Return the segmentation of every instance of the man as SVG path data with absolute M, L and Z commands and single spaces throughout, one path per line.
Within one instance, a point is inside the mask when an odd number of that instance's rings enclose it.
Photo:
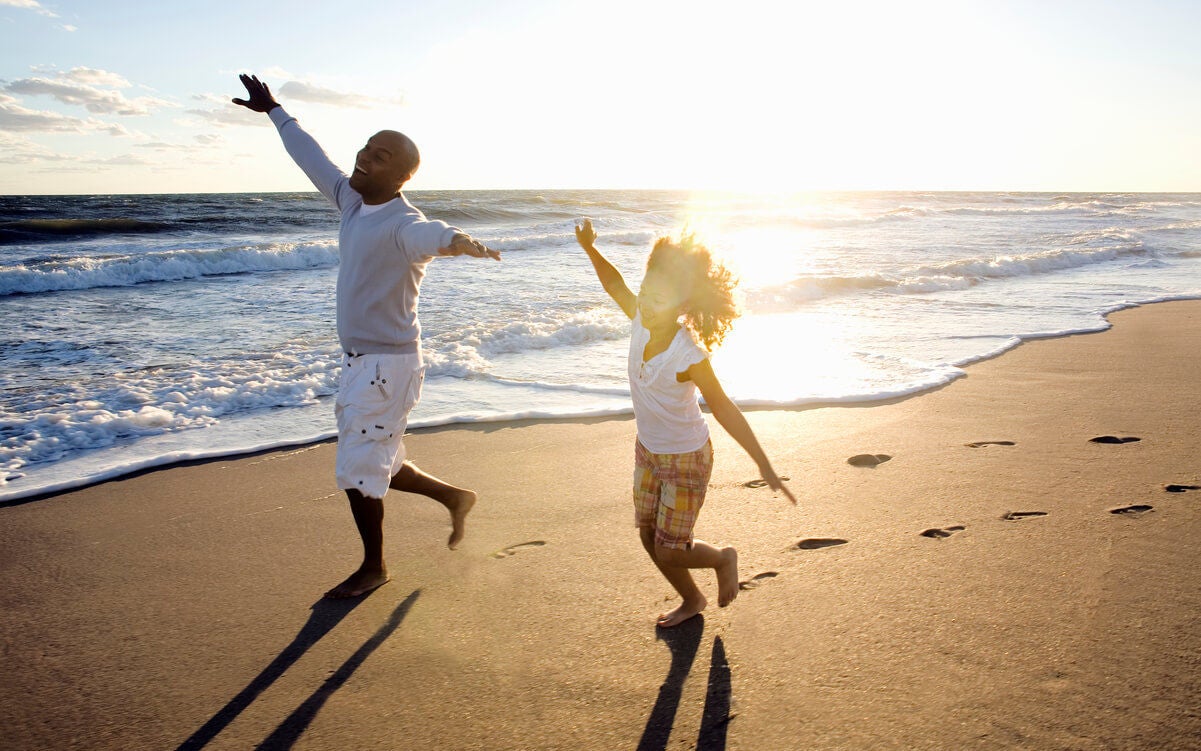
M 500 260 L 500 254 L 444 222 L 427 220 L 400 192 L 420 164 L 416 144 L 399 132 L 384 130 L 372 136 L 358 153 L 349 179 L 325 154 L 320 147 L 275 100 L 268 88 L 254 76 L 240 75 L 249 99 L 233 99 L 234 103 L 269 115 L 289 153 L 317 188 L 341 213 L 339 240 L 341 258 L 336 291 L 337 329 L 344 353 L 336 409 L 339 434 L 335 473 L 339 488 L 345 490 L 364 549 L 363 565 L 325 595 L 330 598 L 358 597 L 389 581 L 382 550 L 383 497 L 388 488 L 425 495 L 447 506 L 453 527 L 447 545 L 453 550 L 464 536 L 466 516 L 476 501 L 476 494 L 424 473 L 405 459 L 403 437 L 409 413 L 419 398 L 424 374 L 417 309 L 419 290 L 428 262 L 437 256 L 463 255 Z

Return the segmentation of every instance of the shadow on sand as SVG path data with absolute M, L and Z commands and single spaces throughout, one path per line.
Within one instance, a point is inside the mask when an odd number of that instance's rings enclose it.
M 327 634 L 366 598 L 362 597 L 344 600 L 319 600 L 313 605 L 310 617 L 289 645 L 241 691 L 178 747 L 176 751 L 195 751 L 207 745 L 243 712 L 257 697 L 277 680 L 316 643 Z M 259 745 L 257 749 L 288 749 L 295 743 L 330 696 L 343 685 L 368 656 L 395 631 L 420 594 L 419 589 L 414 591 L 397 606 L 387 621 L 308 698 Z
M 697 616 L 671 629 L 657 628 L 657 638 L 665 642 L 671 653 L 671 664 L 637 747 L 638 751 L 663 751 L 667 748 L 682 695 L 684 684 L 694 662 L 704 629 L 704 615 Z M 715 637 L 711 657 L 704 708 L 696 745 L 697 751 L 723 751 L 726 747 L 726 736 L 730 719 L 731 693 L 730 671 L 721 637 Z

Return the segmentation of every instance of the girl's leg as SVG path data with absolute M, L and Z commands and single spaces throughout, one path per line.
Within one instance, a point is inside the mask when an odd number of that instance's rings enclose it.
M 694 540 L 689 549 L 668 548 L 659 546 L 655 547 L 654 555 L 656 562 L 662 568 L 677 568 L 687 573 L 687 569 L 698 568 L 713 568 L 717 576 L 719 592 L 718 607 L 726 607 L 738 596 L 737 550 L 730 546 L 719 548 L 700 540 Z
M 654 528 L 643 528 L 639 530 L 644 547 L 660 572 L 682 598 L 681 604 L 672 610 L 659 615 L 656 624 L 661 627 L 673 627 L 703 611 L 707 605 L 707 600 L 696 585 L 688 569 L 684 567 L 667 565 L 659 558 L 658 551 L 668 550 L 654 545 Z
M 638 529 L 643 545 L 651 559 L 664 577 L 683 599 L 681 605 L 669 612 L 660 614 L 656 624 L 663 627 L 671 627 L 703 611 L 707 604 L 707 600 L 700 591 L 687 568 L 678 566 L 667 566 L 658 558 L 657 551 L 667 549 L 654 546 L 654 528 L 642 527 Z

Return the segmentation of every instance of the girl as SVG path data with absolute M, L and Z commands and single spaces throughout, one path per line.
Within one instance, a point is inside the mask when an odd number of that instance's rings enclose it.
M 630 290 L 621 274 L 595 247 L 596 234 L 588 218 L 575 228 L 578 242 L 586 252 L 603 287 L 633 322 L 628 367 L 637 430 L 634 482 L 635 520 L 643 545 L 655 565 L 682 598 L 682 604 L 657 618 L 660 627 L 673 627 L 702 611 L 708 605 L 688 569 L 711 568 L 717 573 L 719 607 L 728 606 L 738 595 L 737 551 L 732 547 L 718 548 L 691 536 L 703 502 L 712 466 L 712 451 L 707 424 L 698 405 L 697 393 L 703 396 L 717 422 L 752 456 L 768 486 L 797 502 L 772 468 L 744 416 L 724 392 L 709 363 L 708 352 L 723 340 L 737 314 L 733 296 L 735 283 L 729 271 L 713 260 L 710 251 L 689 234 L 677 239 L 662 237 L 654 244 L 638 296 Z

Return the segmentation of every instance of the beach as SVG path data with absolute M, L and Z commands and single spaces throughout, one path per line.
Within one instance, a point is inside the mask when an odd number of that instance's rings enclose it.
M 738 547 L 745 589 L 729 608 L 718 609 L 711 573 L 697 575 L 712 604 L 702 615 L 671 631 L 656 631 L 654 619 L 675 597 L 641 550 L 628 502 L 634 425 L 629 417 L 486 423 L 418 429 L 405 440 L 420 467 L 481 493 L 460 550 L 446 550 L 446 512 L 431 501 L 393 493 L 388 499 L 384 542 L 393 581 L 359 601 L 323 602 L 319 595 L 357 565 L 358 543 L 345 500 L 333 483 L 334 444 L 324 443 L 159 470 L 0 508 L 1 747 L 5 749 L 959 749 L 1201 749 L 1201 490 L 1164 487 L 1201 485 L 1197 352 L 1201 337 L 1201 302 L 1177 300 L 1111 313 L 1109 331 L 1025 342 L 1001 356 L 966 365 L 967 375 L 935 390 L 885 403 L 750 411 L 747 419 L 801 503 L 796 508 L 752 482 L 756 467 L 714 424 L 715 469 L 697 537 Z M 888 458 L 872 468 L 847 462 L 864 454 Z M 804 370 L 803 351 L 782 359 Z

